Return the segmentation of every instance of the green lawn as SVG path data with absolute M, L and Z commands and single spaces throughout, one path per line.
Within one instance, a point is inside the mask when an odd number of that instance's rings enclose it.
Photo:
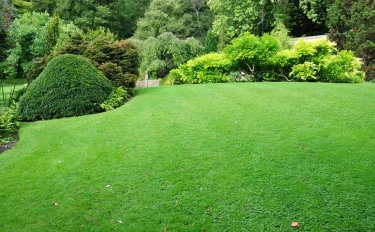
M 241 83 L 174 86 L 141 89 L 136 97 L 119 109 L 105 113 L 81 117 L 21 124 L 19 145 L 0 156 L 0 231 L 166 231 L 205 231 L 375 231 L 375 84 L 272 83 Z M 292 229 L 290 223 L 296 220 L 301 226 L 297 229 Z

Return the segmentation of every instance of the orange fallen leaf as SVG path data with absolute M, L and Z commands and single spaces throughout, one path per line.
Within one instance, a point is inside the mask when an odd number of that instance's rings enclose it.
M 292 222 L 291 225 L 291 227 L 295 228 L 299 227 L 299 226 L 298 222 Z

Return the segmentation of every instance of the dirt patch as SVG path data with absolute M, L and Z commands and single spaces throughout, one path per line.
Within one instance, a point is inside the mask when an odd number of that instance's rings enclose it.
M 7 150 L 11 149 L 12 148 L 17 144 L 18 140 L 16 138 L 15 140 L 5 143 L 0 144 L 0 154 L 1 154 Z

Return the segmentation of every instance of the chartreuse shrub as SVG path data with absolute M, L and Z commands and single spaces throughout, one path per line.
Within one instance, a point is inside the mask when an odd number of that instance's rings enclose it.
M 182 65 L 177 69 L 172 70 L 171 72 L 164 81 L 165 84 L 191 84 L 210 83 L 214 83 L 231 82 L 234 80 L 230 75 L 230 71 L 232 64 L 230 60 L 223 54 L 215 53 L 211 53 L 196 58 L 187 62 L 186 64 Z
M 359 83 L 364 81 L 364 77 L 365 73 L 361 71 L 362 63 L 359 59 L 354 56 L 353 52 L 344 50 L 335 55 L 331 56 L 327 59 L 327 63 L 322 69 L 321 74 L 322 72 L 322 77 L 325 81 L 329 82 L 340 83 Z
M 280 51 L 272 58 L 269 75 L 268 75 L 266 80 L 274 80 L 278 81 L 283 80 L 306 81 L 337 82 L 335 83 L 352 83 L 363 82 L 364 78 L 364 73 L 361 71 L 362 63 L 352 52 L 342 51 L 338 53 L 335 47 L 335 44 L 327 40 L 326 39 L 309 42 L 301 40 L 294 44 L 292 48 Z
M 262 71 L 265 67 L 269 61 L 269 59 L 279 51 L 281 46 L 279 41 L 274 37 L 265 33 L 261 38 L 256 36 L 246 33 L 244 35 L 238 38 L 233 39 L 231 43 L 224 50 L 224 54 L 226 54 L 233 64 L 233 68 L 243 70 L 247 72 L 253 76 L 255 80 L 261 80 L 262 75 Z
M 57 57 L 51 60 L 47 66 L 37 79 L 31 83 L 26 92 L 19 102 L 19 113 L 22 120 L 29 121 L 76 116 L 91 114 L 103 111 L 100 106 L 108 97 L 112 90 L 112 86 L 109 80 L 86 59 L 77 55 L 66 54 Z

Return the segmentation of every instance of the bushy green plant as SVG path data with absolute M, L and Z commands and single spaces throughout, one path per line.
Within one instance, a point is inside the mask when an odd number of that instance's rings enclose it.
M 100 106 L 103 110 L 108 111 L 112 110 L 119 107 L 120 106 L 131 97 L 123 87 L 118 87 L 113 89 L 107 100 L 104 101 Z
M 354 56 L 353 52 L 344 50 L 335 55 L 331 56 L 327 59 L 328 64 L 322 68 L 322 77 L 325 81 L 329 82 L 342 83 L 358 83 L 363 82 L 365 77 L 365 73 L 361 69 L 363 64 L 359 59 Z
M 17 112 L 17 105 L 15 104 L 9 107 L 0 107 L 0 143 L 5 142 L 16 133 L 19 127 L 19 118 Z
M 230 70 L 232 66 L 231 61 L 223 54 L 215 53 L 211 53 L 196 58 L 192 60 L 190 60 L 185 64 L 180 66 L 179 69 L 181 71 L 174 71 L 173 75 L 176 76 L 180 74 L 181 76 L 179 80 L 180 83 L 187 83 L 191 84 L 208 83 L 233 82 L 233 79 L 230 75 Z
M 85 41 L 86 35 L 79 32 L 72 35 L 72 36 L 63 49 L 55 54 L 49 55 L 35 61 L 27 76 L 29 83 L 39 75 L 45 67 L 49 60 L 59 54 L 75 54 L 84 56 L 90 60 L 96 67 L 103 71 L 115 86 L 122 86 L 126 89 L 134 88 L 138 74 L 139 60 L 139 54 L 138 50 L 131 42 L 124 40 L 112 42 L 112 38 L 114 35 L 109 32 L 111 31 L 98 29 L 99 30 L 92 31 L 93 35 L 88 36 L 89 41 Z M 114 68 L 114 71 L 109 69 Z
M 19 111 L 21 119 L 27 121 L 33 121 L 43 119 L 48 119 L 84 115 L 103 111 L 99 104 L 104 102 L 112 90 L 112 86 L 109 80 L 86 59 L 77 55 L 66 54 L 55 58 L 50 61 L 47 66 L 37 79 L 30 84 L 26 92 L 19 102 Z
M 286 49 L 280 51 L 272 57 L 269 66 L 269 73 L 272 73 L 274 80 L 280 81 L 284 80 L 288 80 L 288 76 L 294 76 L 291 73 L 294 66 L 294 72 L 295 74 L 297 69 L 301 69 L 303 67 L 307 69 L 312 68 L 312 65 L 308 63 L 306 65 L 305 62 L 312 62 L 316 67 L 316 71 L 315 80 L 320 81 L 320 71 L 322 67 L 326 65 L 327 57 L 335 52 L 335 44 L 324 39 L 310 42 L 306 41 L 302 39 L 294 44 L 291 49 Z M 299 81 L 303 81 L 303 79 L 299 79 Z M 309 81 L 313 81 L 310 78 Z M 300 65 L 296 67 L 296 65 Z
M 278 52 L 280 48 L 280 43 L 275 37 L 265 34 L 261 37 L 254 36 L 246 32 L 243 36 L 233 39 L 230 45 L 227 46 L 224 50 L 224 52 L 233 63 L 234 67 L 238 69 L 245 70 L 249 73 L 258 77 L 257 79 L 260 80 L 259 75 L 261 73 L 257 73 L 257 70 L 263 68 L 270 58 Z
M 301 64 L 293 65 L 292 70 L 289 75 L 292 79 L 299 81 L 315 81 L 318 79 L 317 75 L 318 69 L 317 65 L 312 62 L 308 62 L 308 61 Z
M 181 70 L 179 69 L 172 69 L 166 77 L 164 77 L 161 83 L 163 85 L 175 85 L 182 84 L 181 81 L 182 75 L 183 75 Z

